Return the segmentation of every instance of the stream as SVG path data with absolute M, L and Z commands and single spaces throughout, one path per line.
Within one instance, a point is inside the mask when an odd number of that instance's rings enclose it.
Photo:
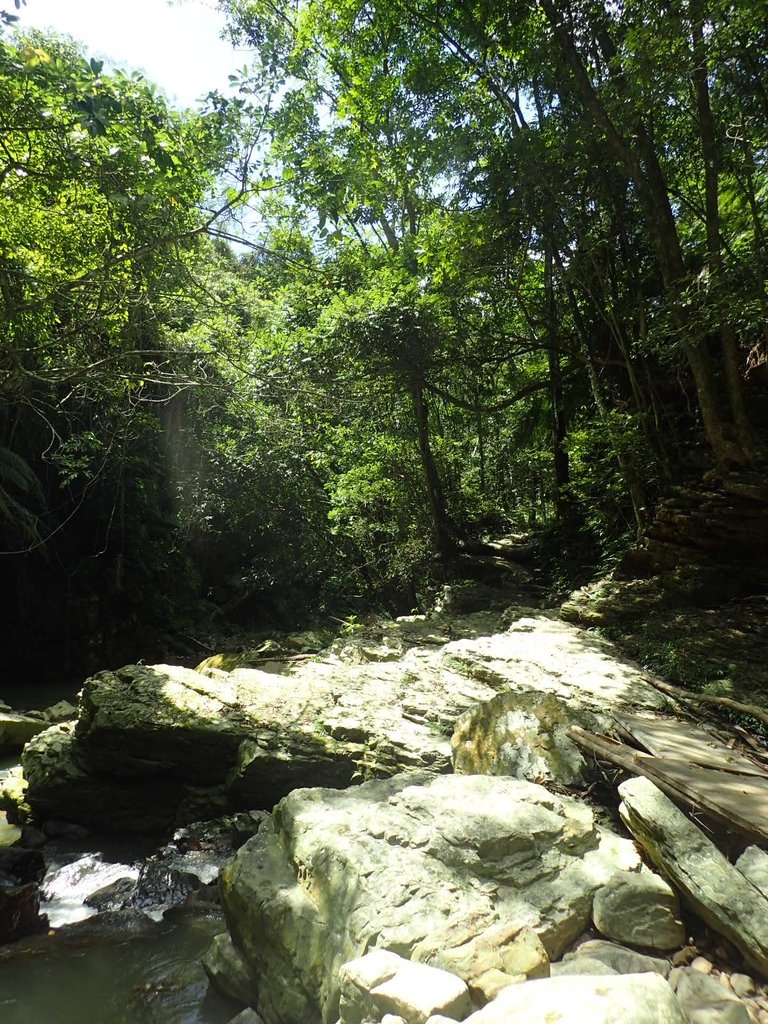
M 211 989 L 199 960 L 215 935 L 226 928 L 221 910 L 209 903 L 187 903 L 191 872 L 205 885 L 216 879 L 218 858 L 199 852 L 158 860 L 148 847 L 112 838 L 103 841 L 91 837 L 50 841 L 43 849 L 47 871 L 41 886 L 41 913 L 48 916 L 49 932 L 0 946 L 0 1022 L 12 1024 L 224 1024 L 241 1008 Z M 142 895 L 134 897 L 135 907 L 117 910 L 125 895 L 96 899 L 97 907 L 88 905 L 89 898 L 111 885 L 129 891 L 138 879 L 143 879 Z M 5 814 L 0 812 L 0 846 L 10 846 L 19 837 L 19 830 L 6 822 Z M 19 762 L 15 758 L 0 760 L 0 775 Z
M 98 928 L 83 933 L 74 927 L 70 936 L 64 932 L 23 941 L 0 950 L 0 1020 L 5 1024 L 30 1024 L 36 1022 L 58 1024 L 225 1024 L 240 1008 L 211 990 L 199 961 L 214 935 L 225 928 L 222 916 L 184 918 L 176 922 L 162 922 L 146 933 L 137 927 L 138 934 L 109 929 L 104 937 Z

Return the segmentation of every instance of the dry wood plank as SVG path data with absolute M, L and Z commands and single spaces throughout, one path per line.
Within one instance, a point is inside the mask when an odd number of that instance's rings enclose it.
M 595 735 L 572 725 L 566 732 L 578 745 L 596 756 L 620 767 L 633 774 L 645 776 L 670 797 L 704 812 L 728 827 L 740 832 L 761 843 L 768 841 L 768 778 L 735 775 L 730 773 L 694 766 L 668 758 L 657 758 L 637 751 L 608 737 Z
M 728 772 L 767 777 L 765 771 L 747 755 L 726 745 L 703 726 L 680 720 L 652 718 L 629 714 L 614 714 L 614 719 L 624 733 L 654 756 L 675 758 L 705 767 L 709 767 Z

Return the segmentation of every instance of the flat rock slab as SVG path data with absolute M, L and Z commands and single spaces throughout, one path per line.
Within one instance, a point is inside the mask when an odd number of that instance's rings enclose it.
M 495 626 L 482 614 L 460 623 L 473 636 L 441 646 L 433 623 L 404 623 L 405 632 L 419 626 L 400 657 L 351 665 L 330 654 L 297 663 L 281 674 L 243 667 L 227 672 L 217 668 L 201 672 L 172 665 L 134 666 L 98 673 L 84 683 L 75 731 L 45 730 L 27 747 L 23 765 L 29 784 L 26 798 L 35 816 L 54 815 L 96 828 L 145 831 L 168 828 L 216 816 L 229 807 L 270 809 L 291 790 L 309 784 L 335 789 L 408 771 L 449 772 L 452 765 L 451 737 L 458 719 L 469 710 L 504 694 L 525 720 L 514 755 L 515 732 L 487 754 L 496 765 L 520 775 L 569 783 L 582 777 L 583 759 L 564 734 L 567 715 L 662 706 L 666 699 L 651 686 L 648 674 L 618 658 L 610 645 L 541 612 L 515 620 L 506 632 L 478 636 L 476 630 Z M 542 731 L 536 725 L 538 710 L 551 721 Z M 66 771 L 58 769 L 66 747 Z M 555 744 L 549 757 L 544 753 L 551 738 Z
M 763 976 L 768 974 L 768 899 L 731 864 L 699 829 L 649 780 L 640 777 L 626 780 L 618 789 L 623 801 L 619 811 L 627 826 L 654 864 L 671 880 L 686 902 L 716 931 L 728 938 Z
M 505 632 L 470 640 L 457 640 L 443 648 L 443 663 L 465 675 L 484 681 L 499 691 L 520 688 L 552 693 L 580 707 L 595 711 L 609 712 L 618 708 L 640 708 L 661 712 L 668 704 L 668 699 L 652 686 L 649 673 L 619 657 L 611 644 L 576 627 L 542 613 L 518 618 Z
M 315 1024 L 337 1020 L 339 1000 L 338 973 L 340 966 L 379 946 L 412 960 L 450 969 L 471 984 L 486 952 L 488 969 L 546 971 L 546 962 L 530 943 L 493 931 L 500 924 L 523 936 L 526 925 L 553 959 L 582 933 L 589 920 L 593 893 L 619 869 L 640 870 L 634 845 L 596 827 L 590 807 L 521 780 L 480 776 L 399 775 L 342 791 L 315 789 L 295 790 L 274 809 L 271 826 L 246 843 L 222 871 L 221 892 L 230 930 L 255 979 L 256 1005 L 267 1023 Z
M 635 975 L 560 977 L 508 986 L 485 1008 L 465 1019 L 472 1024 L 511 1024 L 518 1021 L 525 1024 L 633 1024 L 687 1024 L 686 1019 L 667 981 L 656 973 Z

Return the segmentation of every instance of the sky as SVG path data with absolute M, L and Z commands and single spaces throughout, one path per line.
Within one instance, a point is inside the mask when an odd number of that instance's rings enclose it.
M 177 107 L 195 106 L 196 100 L 215 88 L 225 93 L 228 88 L 228 75 L 246 63 L 246 55 L 235 51 L 219 38 L 224 22 L 223 16 L 216 10 L 213 0 L 177 0 L 172 5 L 166 0 L 29 0 L 18 12 L 20 28 L 53 29 L 59 33 L 70 35 L 84 44 L 89 56 L 107 60 L 113 66 L 142 71 L 147 79 L 159 86 Z M 2 6 L 13 11 L 12 3 L 8 2 Z

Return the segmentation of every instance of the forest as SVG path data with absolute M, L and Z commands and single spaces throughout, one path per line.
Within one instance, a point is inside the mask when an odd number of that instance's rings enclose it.
M 761 496 L 763 512 L 739 540 L 746 565 L 768 553 L 768 497 L 765 486 L 768 368 L 768 9 L 765 0 L 505 0 L 290 0 L 221 0 L 232 39 L 247 55 L 228 96 L 211 93 L 196 110 L 177 111 L 139 73 L 105 66 L 71 40 L 15 30 L 13 10 L 0 11 L 0 601 L 5 665 L 32 680 L 192 650 L 210 632 L 346 618 L 372 608 L 398 614 L 424 609 L 446 563 L 493 533 L 534 534 L 555 591 L 606 573 L 653 528 L 660 507 L 678 488 L 702 485 Z

